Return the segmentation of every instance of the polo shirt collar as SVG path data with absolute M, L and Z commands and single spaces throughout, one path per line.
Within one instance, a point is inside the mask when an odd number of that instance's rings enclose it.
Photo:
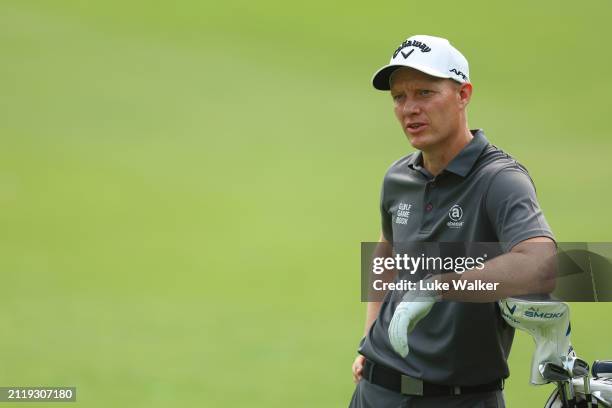
M 417 150 L 417 151 L 408 158 L 407 163 L 408 166 L 413 169 L 417 169 L 421 167 L 423 162 L 422 161 L 422 152 Z
M 483 129 L 476 129 L 474 130 L 470 130 L 474 137 L 451 161 L 447 166 L 445 170 L 456 174 L 464 178 L 470 171 L 484 149 L 489 143 L 484 134 Z
M 473 139 L 452 159 L 445 169 L 445 171 L 452 172 L 464 178 L 468 174 L 486 146 L 489 144 L 482 129 L 469 130 L 473 134 Z M 407 163 L 410 168 L 420 171 L 423 169 L 422 164 L 423 166 L 422 152 L 418 151 L 411 156 Z

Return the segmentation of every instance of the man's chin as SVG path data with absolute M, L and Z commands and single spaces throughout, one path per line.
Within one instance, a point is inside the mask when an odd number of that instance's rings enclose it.
M 408 134 L 406 135 L 408 139 L 408 140 L 412 147 L 419 150 L 423 150 L 427 148 L 427 147 L 431 145 L 431 138 L 426 135 L 420 135 L 416 136 L 414 135 Z

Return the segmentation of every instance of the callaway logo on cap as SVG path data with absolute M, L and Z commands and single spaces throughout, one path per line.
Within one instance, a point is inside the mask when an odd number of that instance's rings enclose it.
M 373 86 L 379 90 L 390 90 L 389 80 L 392 72 L 401 67 L 410 67 L 436 77 L 452 79 L 460 83 L 469 83 L 469 69 L 467 59 L 444 38 L 425 35 L 415 35 L 403 42 L 394 52 L 388 65 L 384 66 L 375 73 L 372 79 Z

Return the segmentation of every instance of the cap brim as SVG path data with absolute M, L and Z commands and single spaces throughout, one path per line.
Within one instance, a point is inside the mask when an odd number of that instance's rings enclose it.
M 416 64 L 407 64 L 403 65 L 395 64 L 391 64 L 383 67 L 376 72 L 372 78 L 372 84 L 376 89 L 386 91 L 390 90 L 390 78 L 392 73 L 397 69 L 406 67 L 415 69 L 422 72 L 435 77 L 442 78 L 453 79 L 452 76 L 443 74 L 439 72 L 423 66 Z

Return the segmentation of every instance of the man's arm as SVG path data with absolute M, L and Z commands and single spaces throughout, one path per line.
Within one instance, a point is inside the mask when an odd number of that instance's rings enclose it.
M 367 334 L 374 321 L 378 315 L 381 305 L 381 301 L 374 300 L 367 303 L 365 324 L 364 331 L 364 336 Z M 392 244 L 385 238 L 384 233 L 381 233 L 380 237 L 372 256 L 373 258 L 387 258 L 392 257 Z M 387 291 L 374 291 L 372 283 L 374 276 L 368 273 L 370 280 L 368 287 L 371 291 L 368 295 L 367 299 L 383 299 L 384 295 Z M 375 278 L 385 283 L 390 283 L 395 279 L 397 272 L 394 270 L 387 270 L 383 273 Z
M 390 342 L 394 350 L 404 358 L 409 354 L 408 334 L 421 319 L 431 310 L 436 299 L 470 302 L 491 302 L 513 296 L 550 293 L 554 289 L 555 281 L 555 259 L 556 245 L 554 241 L 547 237 L 540 236 L 526 239 L 515 245 L 510 252 L 492 259 L 484 264 L 484 269 L 471 269 L 461 274 L 451 272 L 426 278 L 424 284 L 431 285 L 433 280 L 446 284 L 448 288 L 432 289 L 427 288 L 422 291 L 408 291 L 404 296 L 401 303 L 397 307 L 390 322 L 388 332 Z M 455 288 L 455 283 L 476 282 L 479 279 L 482 283 L 499 284 L 492 290 L 466 290 L 460 287 Z
M 367 302 L 364 332 L 363 336 L 365 337 L 377 317 L 383 302 L 377 301 L 373 301 L 371 302 Z M 379 243 L 376 248 L 374 254 L 375 257 L 390 257 L 392 254 L 390 243 L 385 238 L 382 232 L 379 239 Z M 358 355 L 355 360 L 352 366 L 353 380 L 356 383 L 360 381 L 364 363 L 366 358 L 362 355 Z
M 460 279 L 469 282 L 499 283 L 495 291 L 453 291 L 454 285 L 450 282 L 450 290 L 442 296 L 450 300 L 481 302 L 489 302 L 512 296 L 535 294 L 548 294 L 554 290 L 556 274 L 556 245 L 552 238 L 552 233 L 539 205 L 532 180 L 523 168 L 514 167 L 498 172 L 491 181 L 483 199 L 488 218 L 499 240 L 507 253 L 492 259 L 485 263 L 483 269 L 473 269 L 465 272 L 461 275 L 453 273 L 441 276 L 442 280 L 447 281 Z
M 382 302 L 375 301 L 373 302 L 367 302 L 366 313 L 365 325 L 364 330 L 364 336 L 366 336 L 370 328 L 378 315 L 381 307 Z
M 450 289 L 442 293 L 443 299 L 447 300 L 477 302 L 490 302 L 513 296 L 517 296 L 533 294 L 549 294 L 554 290 L 556 279 L 556 243 L 548 237 L 535 237 L 523 241 L 513 247 L 510 252 L 499 256 L 485 263 L 483 269 L 470 269 L 462 274 L 452 273 L 443 274 L 437 277 L 439 281 L 449 283 Z M 470 282 L 480 281 L 484 283 L 498 283 L 496 289 L 491 291 L 478 291 L 454 290 L 453 281 L 459 280 Z
M 367 302 L 364 336 L 366 336 L 369 330 L 377 316 L 380 310 L 382 302 Z M 362 377 L 363 366 L 365 362 L 365 357 L 362 355 L 358 355 L 355 359 L 352 366 L 353 378 L 354 383 L 358 383 Z

